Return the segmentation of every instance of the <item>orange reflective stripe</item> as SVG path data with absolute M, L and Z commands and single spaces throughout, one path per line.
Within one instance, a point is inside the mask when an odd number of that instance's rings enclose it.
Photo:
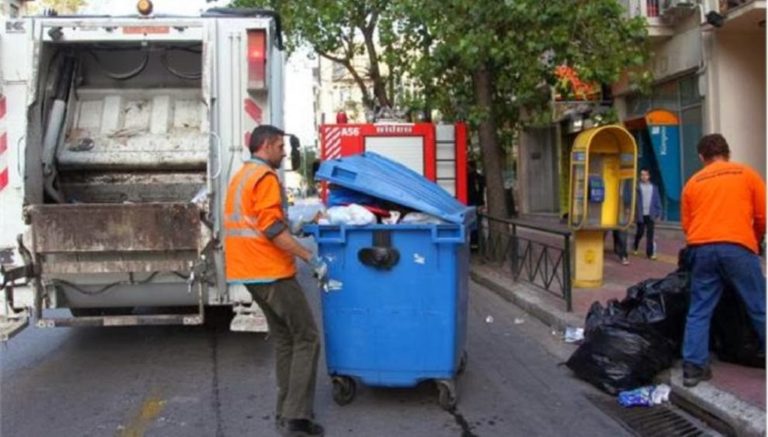
M 241 219 L 242 202 L 243 192 L 245 185 L 248 180 L 255 172 L 259 170 L 261 165 L 250 167 L 240 179 L 237 187 L 235 191 L 235 194 L 233 206 L 233 212 L 225 219 L 235 222 L 239 222 Z
M 264 235 L 259 231 L 255 229 L 247 228 L 238 228 L 234 229 L 225 229 L 225 238 L 230 236 L 235 237 L 239 237 L 260 238 Z

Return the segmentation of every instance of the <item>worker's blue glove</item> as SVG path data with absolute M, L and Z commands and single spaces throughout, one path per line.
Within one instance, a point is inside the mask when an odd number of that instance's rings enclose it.
M 328 273 L 328 266 L 326 262 L 319 256 L 315 255 L 308 262 L 313 271 L 313 275 L 322 283 L 326 281 Z

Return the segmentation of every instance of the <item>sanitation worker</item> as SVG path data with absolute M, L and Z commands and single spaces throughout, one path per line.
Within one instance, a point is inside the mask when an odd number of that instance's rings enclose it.
M 765 340 L 766 279 L 761 269 L 759 255 L 759 244 L 763 239 L 766 229 L 766 198 L 765 183 L 757 173 L 747 166 L 729 161 L 730 149 L 724 137 L 718 133 L 702 137 L 697 146 L 698 156 L 705 167 L 692 176 L 685 186 L 682 195 L 682 225 L 690 251 L 691 273 L 691 299 L 687 317 L 683 348 L 684 368 L 684 385 L 690 387 L 697 385 L 700 381 L 710 379 L 712 375 L 709 365 L 709 335 L 711 318 L 726 284 L 732 286 L 743 301 L 764 348 Z
M 262 125 L 255 128 L 251 134 L 249 146 L 251 157 L 233 177 L 228 188 L 224 214 L 224 235 L 226 274 L 228 283 L 244 284 L 264 313 L 275 345 L 277 382 L 278 388 L 275 425 L 281 434 L 287 436 L 323 436 L 324 428 L 313 420 L 313 411 L 317 366 L 320 348 L 318 330 L 308 302 L 296 278 L 295 256 L 309 264 L 318 278 L 323 280 L 327 272 L 327 265 L 292 236 L 287 216 L 287 200 L 276 171 L 285 157 L 284 146 L 285 132 L 273 126 Z

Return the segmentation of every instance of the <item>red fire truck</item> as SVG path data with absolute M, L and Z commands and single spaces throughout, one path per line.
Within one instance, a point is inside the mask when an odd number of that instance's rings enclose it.
M 370 151 L 397 161 L 439 185 L 466 205 L 467 199 L 467 128 L 465 123 L 447 124 L 419 123 L 387 123 L 340 124 L 326 124 L 320 126 L 320 155 L 322 160 L 329 160 Z

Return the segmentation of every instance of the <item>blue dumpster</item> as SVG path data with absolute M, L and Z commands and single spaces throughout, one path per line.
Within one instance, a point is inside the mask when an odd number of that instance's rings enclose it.
M 319 253 L 329 264 L 329 281 L 321 299 L 328 371 L 333 380 L 335 402 L 343 405 L 354 399 L 356 379 L 370 386 L 410 387 L 426 380 L 435 380 L 438 384 L 440 405 L 449 410 L 456 404 L 455 379 L 462 369 L 466 359 L 465 352 L 468 287 L 468 227 L 475 221 L 475 210 L 458 202 L 440 187 L 400 164 L 370 152 L 323 163 L 316 175 L 318 179 L 441 218 L 446 223 L 350 226 L 342 225 L 313 225 L 306 228 L 317 240 Z

